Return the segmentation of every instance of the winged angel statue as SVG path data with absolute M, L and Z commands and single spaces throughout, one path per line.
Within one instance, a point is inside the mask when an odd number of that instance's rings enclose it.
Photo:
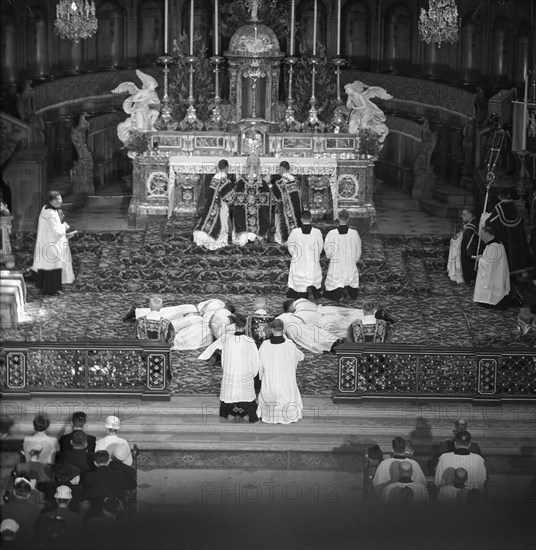
M 368 86 L 359 80 L 353 82 L 345 85 L 345 91 L 348 95 L 347 104 L 347 108 L 351 110 L 349 122 L 349 133 L 358 133 L 359 129 L 370 129 L 379 134 L 379 142 L 383 143 L 389 131 L 385 123 L 386 117 L 382 110 L 374 103 L 371 100 L 372 98 L 391 99 L 393 96 L 386 92 L 386 90 L 378 86 Z
M 140 70 L 135 71 L 142 83 L 142 88 L 140 89 L 132 82 L 124 82 L 111 91 L 114 93 L 122 93 L 127 92 L 131 94 L 123 103 L 123 110 L 131 116 L 118 125 L 117 132 L 119 139 L 125 144 L 129 142 L 133 131 L 144 132 L 156 130 L 154 125 L 159 115 L 159 111 L 153 107 L 160 104 L 160 100 L 155 90 L 158 86 L 156 79 Z

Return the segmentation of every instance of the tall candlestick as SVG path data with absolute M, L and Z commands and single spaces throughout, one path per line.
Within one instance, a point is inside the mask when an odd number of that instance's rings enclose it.
M 194 29 L 194 0 L 191 0 L 190 5 L 190 56 L 193 56 L 194 51 L 193 47 Z
M 341 0 L 338 0 L 337 19 L 337 57 L 340 57 L 341 41 Z
M 295 30 L 295 0 L 292 0 L 291 5 L 291 17 L 290 38 L 289 55 L 292 56 L 294 55 Z
M 215 28 L 214 37 L 215 42 L 214 47 L 214 52 L 215 56 L 219 56 L 219 49 L 218 22 L 218 0 L 215 0 L 215 21 L 214 26 Z
M 317 0 L 314 0 L 314 10 L 313 31 L 313 56 L 317 55 L 316 54 L 316 50 L 317 32 Z
M 165 4 L 164 25 L 164 53 L 166 53 L 167 55 L 168 49 L 168 4 L 169 0 L 165 0 Z

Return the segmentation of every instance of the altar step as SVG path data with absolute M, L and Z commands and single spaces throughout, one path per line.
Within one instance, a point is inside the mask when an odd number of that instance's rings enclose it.
M 441 185 L 433 189 L 433 194 L 431 198 L 423 198 L 419 199 L 419 205 L 422 210 L 432 215 L 447 218 L 452 220 L 460 221 L 462 207 L 468 205 L 472 205 L 474 200 L 472 193 L 465 189 L 450 185 Z
M 5 400 L 5 411 L 11 412 L 16 422 L 8 439 L 16 440 L 31 432 L 34 411 L 49 411 L 51 418 L 50 435 L 56 435 L 74 409 L 86 410 L 88 415 L 87 432 L 101 437 L 104 419 L 112 413 L 122 420 L 120 435 L 142 450 L 197 451 L 232 451 L 236 453 L 248 451 L 271 452 L 339 452 L 358 453 L 361 457 L 366 448 L 377 444 L 385 451 L 390 450 L 393 437 L 401 436 L 412 441 L 419 456 L 431 456 L 433 444 L 451 435 L 453 416 L 441 414 L 447 410 L 440 404 L 429 403 L 421 407 L 416 403 L 364 403 L 360 405 L 334 405 L 328 397 L 315 396 L 303 397 L 304 417 L 298 422 L 289 425 L 240 422 L 221 422 L 218 415 L 219 401 L 216 395 L 179 396 L 164 404 L 121 400 L 111 404 L 109 399 L 93 396 L 87 400 L 83 398 L 65 398 L 63 407 L 58 407 L 56 400 L 42 396 L 28 402 Z M 481 447 L 485 457 L 495 456 L 494 465 L 501 468 L 501 473 L 535 474 L 534 461 L 536 451 L 531 406 L 504 405 L 492 415 L 488 409 L 459 404 L 455 407 L 470 419 L 469 428 L 473 438 Z

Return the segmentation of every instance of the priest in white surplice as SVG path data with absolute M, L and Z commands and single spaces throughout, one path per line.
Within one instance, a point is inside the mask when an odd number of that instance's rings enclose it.
M 269 340 L 264 341 L 259 349 L 260 359 L 259 377 L 262 382 L 261 390 L 259 394 L 257 414 L 264 423 L 273 423 L 288 424 L 297 421 L 302 418 L 303 404 L 296 381 L 296 371 L 298 362 L 304 360 L 304 355 L 292 341 L 283 338 L 284 324 L 281 320 L 277 319 L 272 322 L 272 335 Z
M 495 237 L 494 231 L 490 226 L 485 226 L 481 231 L 481 237 L 485 245 L 482 255 L 478 257 L 478 261 L 477 276 L 475 284 L 473 300 L 474 302 L 489 306 L 497 306 L 510 292 L 510 275 L 508 262 L 504 246 Z
M 339 227 L 330 231 L 327 235 L 324 244 L 324 250 L 330 261 L 325 281 L 324 297 L 333 300 L 338 301 L 344 297 L 353 300 L 357 298 L 359 286 L 359 276 L 357 265 L 361 257 L 362 248 L 360 236 L 356 230 L 348 227 L 349 215 L 348 210 L 341 210 L 338 217 L 339 221 Z
M 252 423 L 258 421 L 256 397 L 254 385 L 254 377 L 259 373 L 259 352 L 253 339 L 245 335 L 246 318 L 236 313 L 235 318 L 235 334 L 224 333 L 222 337 L 213 342 L 197 359 L 208 361 L 217 350 L 221 350 L 222 380 L 220 395 L 220 415 L 222 419 L 248 420 Z
M 323 248 L 323 239 L 320 230 L 311 226 L 312 216 L 309 211 L 304 211 L 301 217 L 302 227 L 296 228 L 291 231 L 287 243 L 288 250 L 292 257 L 289 272 L 287 298 L 320 298 L 320 292 L 322 277 L 320 258 Z
M 35 280 L 38 287 L 42 289 L 45 294 L 53 295 L 62 291 L 62 284 L 70 284 L 74 282 L 74 276 L 69 245 L 69 239 L 76 232 L 68 232 L 69 226 L 65 221 L 64 215 L 61 209 L 62 197 L 58 191 L 50 191 L 48 198 L 48 202 L 42 209 L 40 213 L 38 223 L 36 244 L 33 263 L 31 271 L 35 272 Z

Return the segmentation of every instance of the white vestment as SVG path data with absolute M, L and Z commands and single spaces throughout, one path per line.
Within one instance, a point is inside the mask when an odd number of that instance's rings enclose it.
M 69 246 L 69 242 L 66 236 L 69 226 L 66 222 L 61 222 L 59 213 L 57 209 L 44 206 L 41 210 L 38 222 L 36 244 L 32 269 L 36 273 L 40 270 L 48 271 L 58 269 L 62 269 L 62 284 L 68 284 L 74 282 L 74 273 L 72 267 L 71 255 Z
M 328 306 L 318 305 L 306 299 L 299 299 L 294 302 L 295 311 L 294 315 L 310 326 L 317 326 L 330 333 L 337 338 L 346 338 L 348 328 L 354 320 L 363 318 L 363 310 L 348 308 L 337 306 Z
M 208 360 L 216 350 L 221 350 L 221 361 L 223 372 L 219 399 L 225 403 L 248 402 L 254 401 L 256 397 L 254 385 L 254 377 L 259 373 L 259 352 L 253 339 L 243 334 L 226 334 L 221 338 L 217 339 L 202 352 L 197 359 Z
M 298 345 L 315 353 L 329 352 L 334 344 L 339 338 L 318 325 L 311 325 L 303 321 L 304 320 L 292 313 L 284 313 L 276 317 L 284 322 L 284 335 Z
M 461 246 L 463 235 L 463 231 L 460 231 L 457 236 L 451 239 L 447 266 L 447 272 L 449 277 L 453 282 L 460 283 L 464 282 L 462 270 L 461 257 Z
M 435 476 L 435 484 L 439 487 L 452 484 L 454 479 L 455 470 L 458 468 L 464 468 L 467 472 L 467 479 L 465 486 L 469 489 L 476 488 L 482 490 L 487 478 L 487 473 L 484 460 L 480 455 L 474 453 L 460 454 L 454 450 L 454 452 L 444 453 L 440 456 L 436 469 Z
M 293 342 L 286 340 L 282 343 L 275 344 L 266 339 L 262 344 L 259 350 L 260 360 L 259 377 L 262 381 L 261 390 L 259 394 L 257 414 L 265 423 L 277 423 L 286 424 L 295 422 L 302 418 L 303 404 L 296 381 L 296 370 L 298 362 L 304 359 L 304 355 Z
M 320 263 L 320 255 L 323 249 L 323 239 L 320 230 L 316 228 L 312 228 L 310 234 L 304 234 L 301 228 L 296 228 L 291 231 L 286 245 L 292 257 L 291 259 L 288 283 L 288 287 L 298 292 L 306 292 L 309 285 L 320 289 L 322 278 L 322 273 Z
M 333 229 L 327 234 L 324 245 L 325 252 L 330 261 L 325 281 L 325 287 L 327 291 L 331 291 L 348 286 L 355 288 L 359 288 L 359 274 L 356 264 L 360 260 L 362 248 L 360 236 L 356 230 L 349 228 L 347 234 L 340 234 L 338 229 Z
M 130 450 L 130 446 L 126 440 L 120 437 L 115 434 L 109 434 L 103 438 L 96 441 L 95 452 L 105 450 L 112 454 L 113 447 L 117 445 L 124 446 Z M 124 460 L 123 459 L 123 463 L 127 465 L 132 466 L 134 460 L 131 455 Z
M 224 330 L 226 325 L 231 325 L 228 317 L 230 313 L 225 307 L 225 302 L 219 299 L 210 299 L 195 305 L 191 304 L 163 307 L 159 310 L 160 315 L 171 322 L 175 331 L 173 350 L 182 350 L 199 349 L 207 346 L 216 338 L 220 337 Z M 150 308 L 135 308 L 136 319 L 151 312 Z
M 487 244 L 483 252 L 482 256 L 479 260 L 473 298 L 474 302 L 484 303 L 492 305 L 496 305 L 506 296 L 510 293 L 510 272 L 505 249 L 503 245 L 496 240 Z

